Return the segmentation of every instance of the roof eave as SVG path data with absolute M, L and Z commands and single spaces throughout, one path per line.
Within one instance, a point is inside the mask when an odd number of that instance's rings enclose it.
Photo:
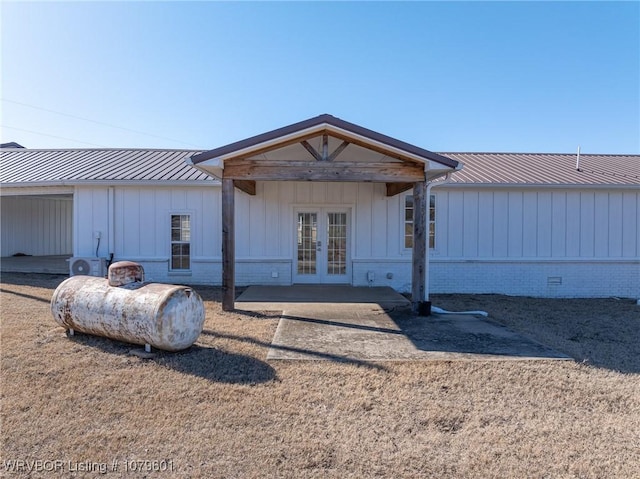
M 639 186 L 632 184 L 606 184 L 602 183 L 598 184 L 561 183 L 497 183 L 465 182 L 458 182 L 452 181 L 445 186 L 448 188 L 469 188 L 492 189 L 551 189 L 590 190 L 594 189 L 599 190 L 614 190 L 637 189 Z
M 68 180 L 46 181 L 12 182 L 4 182 L 0 183 L 0 189 L 9 188 L 42 187 L 62 187 L 85 186 L 164 186 L 205 185 L 210 186 L 220 184 L 217 178 L 203 180 Z

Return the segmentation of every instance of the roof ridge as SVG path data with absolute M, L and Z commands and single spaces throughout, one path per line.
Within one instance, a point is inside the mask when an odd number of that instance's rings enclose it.
M 173 152 L 186 152 L 190 153 L 205 152 L 209 150 L 203 149 L 160 148 L 113 147 L 105 148 L 100 147 L 92 148 L 20 148 L 12 147 L 8 148 L 4 147 L 0 151 L 39 152 L 66 152 L 83 151 L 87 152 L 92 151 L 150 151 Z M 563 153 L 555 152 L 528 152 L 506 151 L 502 152 L 472 151 L 443 151 L 439 152 L 433 152 L 442 155 L 517 155 L 572 156 L 576 157 L 576 152 L 567 152 Z M 640 153 L 585 153 L 581 152 L 580 157 L 589 156 L 623 157 L 640 157 Z

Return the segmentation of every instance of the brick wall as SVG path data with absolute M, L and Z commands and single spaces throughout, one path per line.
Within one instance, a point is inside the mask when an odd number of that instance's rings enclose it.
M 543 261 L 537 260 L 525 261 L 473 261 L 432 259 L 430 263 L 430 293 L 468 293 L 487 294 L 491 293 L 521 296 L 548 297 L 611 297 L 640 298 L 640 261 Z M 401 292 L 411 292 L 411 262 L 407 260 L 396 261 L 386 260 L 354 261 L 352 273 L 353 286 L 389 286 Z M 142 261 L 147 280 L 183 284 L 208 284 L 219 285 L 221 281 L 221 262 L 213 260 L 200 262 L 194 260 L 191 273 L 168 272 L 168 261 Z M 241 286 L 254 284 L 273 285 L 291 285 L 291 263 L 286 260 L 274 260 L 268 261 L 244 260 L 236 263 L 236 285 Z M 369 281 L 369 272 L 373 273 L 373 282 Z
M 508 262 L 490 261 L 435 261 L 430 264 L 430 284 L 433 293 L 496 293 L 512 295 L 547 297 L 617 297 L 640 298 L 640 261 L 529 261 Z

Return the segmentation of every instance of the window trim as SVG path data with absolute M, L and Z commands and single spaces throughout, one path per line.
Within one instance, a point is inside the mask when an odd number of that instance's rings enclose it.
M 429 217 L 427 224 L 429 228 L 428 232 L 429 244 L 429 250 L 433 252 L 436 248 L 436 232 L 437 210 L 437 195 L 430 192 L 428 205 Z M 406 241 L 407 237 L 406 230 L 407 223 L 413 225 L 413 211 L 411 221 L 406 220 L 407 202 L 407 198 L 413 197 L 413 194 L 409 193 L 402 196 L 401 207 L 401 241 L 402 249 L 406 252 L 411 252 L 414 247 L 406 247 Z M 433 220 L 431 218 L 431 212 L 433 208 Z M 411 231 L 411 237 L 413 240 L 413 228 Z M 433 234 L 430 233 L 433 229 Z M 433 202 L 433 207 L 431 205 Z
M 170 273 L 175 273 L 179 274 L 184 273 L 188 274 L 192 271 L 193 259 L 193 248 L 194 226 L 193 221 L 194 215 L 192 211 L 171 211 L 169 214 L 169 260 L 168 265 Z M 189 241 L 175 240 L 172 239 L 173 227 L 173 216 L 185 216 L 189 217 Z M 173 268 L 173 244 L 189 244 L 189 253 L 188 257 L 189 263 L 189 268 Z M 186 255 L 179 255 L 182 257 L 186 257 Z

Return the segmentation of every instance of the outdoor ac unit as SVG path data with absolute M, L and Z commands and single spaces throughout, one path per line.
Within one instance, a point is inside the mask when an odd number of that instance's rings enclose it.
M 101 277 L 105 277 L 105 262 L 104 258 L 92 257 L 85 258 L 75 257 L 70 259 L 70 276 L 83 275 Z

